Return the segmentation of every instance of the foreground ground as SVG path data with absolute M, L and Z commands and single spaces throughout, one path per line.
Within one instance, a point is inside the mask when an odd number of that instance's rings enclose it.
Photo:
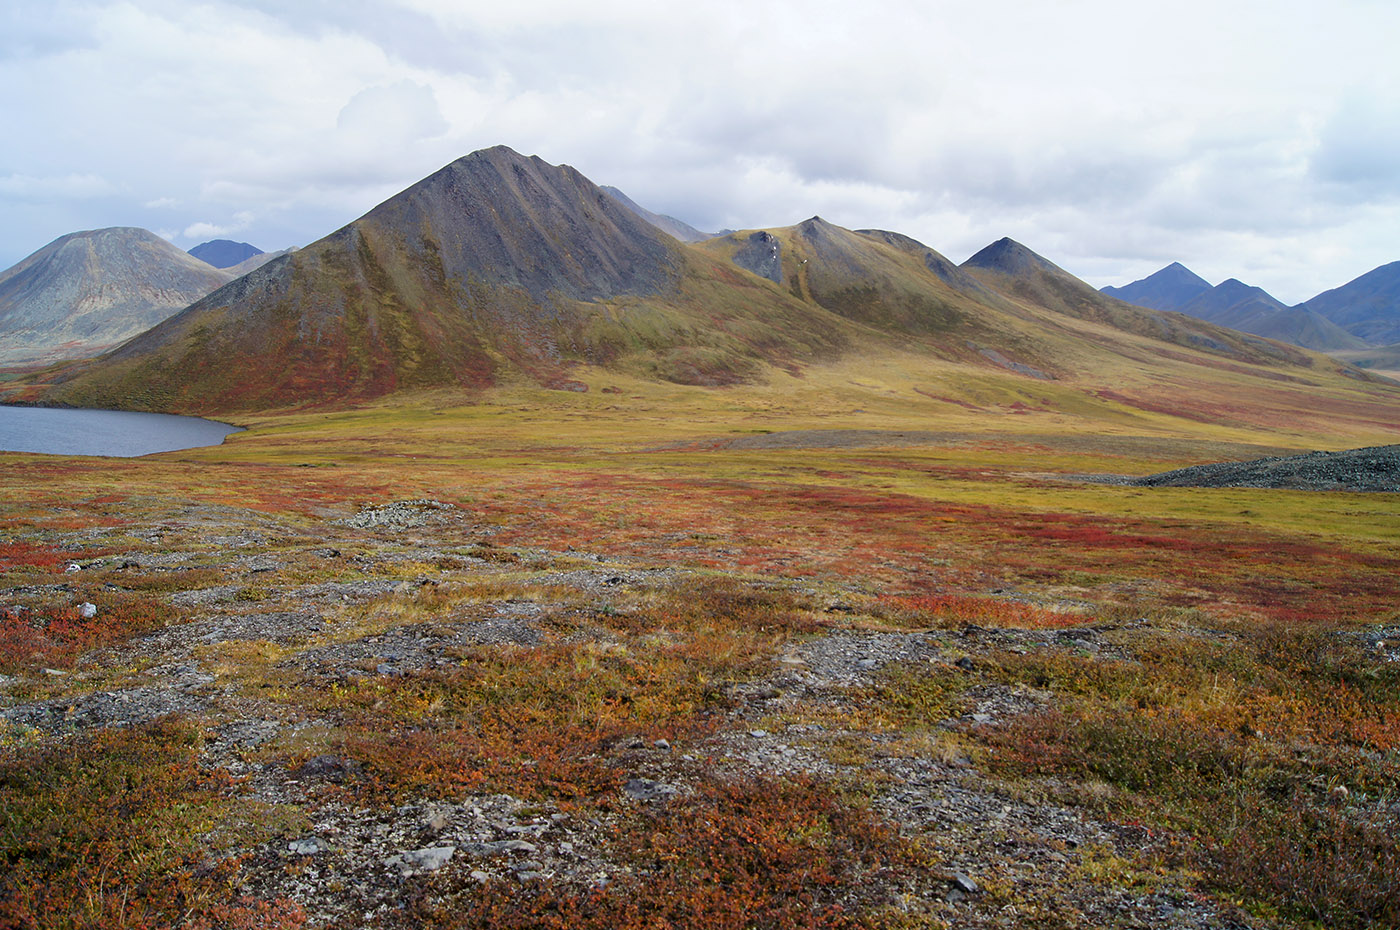
M 771 409 L 737 395 L 690 409 L 668 396 L 538 402 L 534 396 L 270 418 L 221 447 L 122 462 L 6 455 L 0 499 L 0 926 L 41 927 L 1084 927 L 1355 927 L 1400 925 L 1400 496 L 1329 491 L 1151 488 L 1082 480 L 1085 476 L 1142 475 L 1196 463 L 1385 441 L 1385 429 L 1328 437 L 1138 421 L 1092 427 L 1020 414 L 921 420 L 879 408 L 875 390 L 859 410 Z

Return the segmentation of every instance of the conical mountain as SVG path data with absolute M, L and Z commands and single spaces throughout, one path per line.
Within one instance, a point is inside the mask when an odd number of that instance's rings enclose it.
M 57 239 L 0 274 L 0 365 L 32 364 L 92 356 L 145 331 L 227 282 L 231 276 L 193 257 L 153 233 L 135 227 L 118 227 L 73 233 Z
M 224 239 L 215 239 L 200 244 L 188 250 L 189 254 L 216 268 L 229 269 L 262 254 L 261 250 L 250 244 Z
M 1212 285 L 1179 262 L 1174 262 L 1149 276 L 1121 287 L 1108 286 L 1101 289 L 1102 293 L 1123 301 L 1152 309 L 1168 311 L 1180 311 L 1191 301 L 1211 289 Z
M 1228 319 L 1239 319 L 1287 309 L 1287 306 L 1262 289 L 1231 278 L 1194 298 L 1178 309 L 1191 316 L 1229 326 Z

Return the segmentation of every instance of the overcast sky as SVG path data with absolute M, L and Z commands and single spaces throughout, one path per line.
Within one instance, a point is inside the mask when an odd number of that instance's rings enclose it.
M 72 230 L 134 224 L 162 233 L 184 248 L 221 236 L 269 250 L 312 242 L 462 154 L 497 143 L 577 168 L 598 183 L 616 185 L 645 206 L 707 229 L 790 225 L 815 214 L 850 228 L 881 227 L 910 234 L 959 262 L 1001 235 L 1012 237 L 1095 285 L 1124 284 L 1178 259 L 1213 283 L 1236 276 L 1293 304 L 1400 256 L 1400 5 L 1392 0 L 1172 0 L 913 0 L 906 2 L 579 0 L 159 0 L 6 2 L 0 18 L 0 269 Z

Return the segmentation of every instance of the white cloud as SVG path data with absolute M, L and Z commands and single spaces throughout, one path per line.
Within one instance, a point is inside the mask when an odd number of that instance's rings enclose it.
M 254 215 L 244 210 L 234 215 L 231 222 L 219 224 L 201 221 L 192 224 L 185 228 L 181 234 L 186 239 L 202 240 L 225 237 L 231 234 L 242 231 L 250 227 L 255 221 Z

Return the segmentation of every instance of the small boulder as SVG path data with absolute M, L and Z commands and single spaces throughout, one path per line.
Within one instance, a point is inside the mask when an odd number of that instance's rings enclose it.
M 456 847 L 448 845 L 405 851 L 398 855 L 385 860 L 385 865 L 399 870 L 400 874 L 406 877 L 412 875 L 440 870 L 450 861 L 456 851 Z

